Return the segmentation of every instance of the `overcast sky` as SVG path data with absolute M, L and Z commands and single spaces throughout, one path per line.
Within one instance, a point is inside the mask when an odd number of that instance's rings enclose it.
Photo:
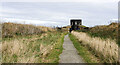
M 2 15 L 0 15 L 4 21 L 18 22 L 25 23 L 35 24 L 49 26 L 62 26 L 69 25 L 69 19 L 74 18 L 79 18 L 83 20 L 83 25 L 90 26 L 100 25 L 104 25 L 109 24 L 110 20 L 114 20 L 118 19 L 118 1 L 120 0 L 79 0 L 79 2 L 72 2 L 76 0 L 65 0 L 67 1 L 61 0 L 55 0 L 60 2 L 51 2 L 48 0 L 43 0 L 44 2 L 13 2 L 2 2 L 2 9 L 0 9 L 0 13 L 1 11 Z M 3 0 L 6 1 L 8 0 Z M 29 0 L 32 1 L 34 0 Z M 12 0 L 14 1 L 16 0 Z

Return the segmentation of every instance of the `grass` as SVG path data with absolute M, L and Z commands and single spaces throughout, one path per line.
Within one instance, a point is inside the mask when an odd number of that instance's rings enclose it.
M 82 56 L 85 62 L 90 63 L 96 63 L 100 62 L 95 56 L 90 53 L 88 49 L 81 44 L 83 42 L 78 41 L 76 37 L 74 35 L 70 34 L 69 35 L 69 36 L 75 47 L 78 51 L 80 56 Z
M 65 32 L 64 34 L 62 34 L 58 41 L 60 42 L 56 44 L 51 52 L 48 56 L 47 59 L 52 59 L 51 63 L 60 63 L 58 62 L 59 60 L 59 56 L 62 52 L 63 48 L 64 36 L 65 34 L 66 36 Z
M 3 42 L 2 45 L 2 54 L 3 52 L 2 59 L 3 61 L 1 62 L 6 63 L 58 63 L 59 57 L 59 55 L 62 51 L 62 46 L 65 33 L 62 33 L 58 31 L 59 32 L 55 31 L 53 32 L 49 32 L 38 35 L 22 36 L 19 38 L 20 37 L 9 39 L 7 39 L 7 38 L 2 41 Z
M 18 36 L 27 35 L 40 34 L 44 33 L 42 32 L 55 31 L 54 29 L 42 26 L 38 26 L 27 24 L 22 24 L 12 23 L 8 22 L 10 23 L 2 23 L 2 37 L 4 38 L 8 38 L 9 36 L 9 38 Z
M 120 23 L 112 23 L 108 25 L 104 25 L 92 27 L 88 30 L 79 30 L 79 32 L 85 32 L 91 36 L 92 37 L 100 37 L 102 39 L 109 39 L 107 38 L 112 39 L 116 40 L 116 43 L 118 39 L 119 42 L 118 35 L 119 37 L 118 32 L 119 29 L 120 31 L 119 25 L 120 27 Z M 120 45 L 120 43 L 118 43 L 116 44 Z
M 1 49 L 2 50 L 1 46 L 2 48 L 2 26 L 0 22 L 0 24 L 0 65 L 2 61 L 2 56 L 1 56 L 2 54 L 1 51 L 2 53 Z
M 116 40 L 107 39 L 105 40 L 98 37 L 92 37 L 87 34 L 83 32 L 77 32 L 73 31 L 72 34 L 81 42 L 82 40 L 82 43 L 81 44 L 85 46 L 87 46 L 85 47 L 89 49 L 89 51 L 93 52 L 94 55 L 100 59 L 105 63 L 117 63 L 118 61 L 118 46 L 115 41 Z
M 60 31 L 54 31 L 56 30 L 48 27 L 41 26 L 37 26 L 25 24 L 8 23 L 3 23 L 2 26 L 2 37 L 3 35 L 2 44 L 2 50 L 1 50 L 3 55 L 2 56 L 2 62 L 5 63 L 58 63 L 59 58 L 59 54 L 62 53 L 63 48 L 62 46 L 64 39 L 64 35 L 66 34 L 65 30 L 64 32 Z

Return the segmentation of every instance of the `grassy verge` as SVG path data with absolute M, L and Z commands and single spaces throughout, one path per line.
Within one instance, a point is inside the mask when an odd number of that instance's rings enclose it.
M 87 48 L 80 44 L 81 43 L 83 42 L 79 42 L 76 37 L 71 34 L 69 34 L 69 36 L 75 47 L 78 51 L 80 56 L 82 56 L 85 62 L 90 63 L 96 63 L 100 62 L 99 59 L 98 59 L 93 55 L 91 54 Z
M 81 44 L 85 46 L 87 47 L 85 48 L 88 48 L 91 53 L 92 51 L 92 55 L 93 53 L 97 58 L 102 59 L 100 60 L 104 62 L 102 63 L 114 63 L 118 62 L 118 46 L 115 41 L 116 40 L 111 40 L 109 39 L 105 40 L 98 37 L 91 37 L 87 34 L 83 32 L 77 32 L 73 31 L 72 33 L 79 41 L 83 41 L 82 42 Z
M 49 32 L 47 33 L 46 33 L 38 35 L 34 35 L 22 37 L 15 38 L 13 39 L 14 38 L 7 40 L 9 39 L 5 39 L 2 41 L 2 43 L 3 41 L 2 46 L 3 44 L 2 49 L 3 56 L 2 57 L 3 63 L 57 63 L 59 59 L 59 55 L 62 51 L 62 46 L 65 33 L 57 32 Z
M 61 34 L 60 39 L 59 37 L 58 42 L 53 48 L 53 49 L 50 53 L 46 59 L 52 59 L 51 62 L 52 63 L 60 63 L 58 62 L 59 60 L 59 56 L 62 52 L 63 48 L 64 36 L 65 34 L 66 36 L 66 33 L 62 33 L 64 34 Z
M 117 44 L 120 46 L 119 40 L 120 41 L 118 37 L 119 36 L 120 36 L 118 33 L 120 30 L 120 23 L 112 23 L 108 25 L 101 25 L 92 27 L 88 30 L 83 30 L 85 29 L 77 31 L 80 32 L 84 32 L 88 34 L 90 35 L 88 36 L 95 37 L 100 37 L 102 39 L 107 39 L 116 40 Z

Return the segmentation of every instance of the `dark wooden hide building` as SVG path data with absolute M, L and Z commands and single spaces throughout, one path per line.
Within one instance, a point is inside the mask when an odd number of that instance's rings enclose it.
M 70 21 L 71 29 L 74 30 L 79 30 L 80 29 L 79 26 L 82 25 L 82 20 L 80 19 L 71 19 Z

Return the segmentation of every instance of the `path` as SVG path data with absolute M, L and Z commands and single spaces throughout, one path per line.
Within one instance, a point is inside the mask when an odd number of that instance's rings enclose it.
M 59 63 L 84 63 L 81 57 L 79 56 L 77 51 L 73 44 L 68 35 L 66 35 L 64 39 L 63 47 L 64 49 L 61 55 L 60 54 L 60 58 Z

